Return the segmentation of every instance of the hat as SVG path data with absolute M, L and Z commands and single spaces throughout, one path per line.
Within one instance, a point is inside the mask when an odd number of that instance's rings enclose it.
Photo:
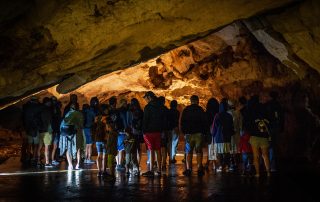
M 144 98 L 149 97 L 154 98 L 155 96 L 155 94 L 151 91 L 147 91 L 143 97 Z

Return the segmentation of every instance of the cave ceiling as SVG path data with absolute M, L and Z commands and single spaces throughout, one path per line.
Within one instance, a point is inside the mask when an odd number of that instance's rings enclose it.
M 123 75 L 130 75 L 132 81 L 130 89 L 137 92 L 149 89 L 157 89 L 179 94 L 175 89 L 187 83 L 185 87 L 217 85 L 218 90 L 210 94 L 222 97 L 229 83 L 252 79 L 259 79 L 259 73 L 253 71 L 246 73 L 246 80 L 241 74 L 236 77 L 223 77 L 219 80 L 217 76 L 234 70 L 235 66 L 241 71 L 253 66 L 260 67 L 261 59 L 253 53 L 245 53 L 254 57 L 244 60 L 236 53 L 245 37 L 236 37 L 239 44 L 232 44 L 226 33 L 236 36 L 244 29 L 255 37 L 273 57 L 266 64 L 279 69 L 289 67 L 296 76 L 301 79 L 307 74 L 310 67 L 320 73 L 319 44 L 319 1 L 269 0 L 256 1 L 252 0 L 198 0 L 147 1 L 143 0 L 93 0 L 89 1 L 81 0 L 65 1 L 53 0 L 39 1 L 14 0 L 10 1 L 1 1 L 0 32 L 0 106 L 38 91 L 56 85 L 55 90 L 60 93 L 67 93 L 76 89 L 80 91 L 86 88 L 85 84 L 98 78 L 103 75 L 113 72 L 110 76 L 129 80 Z M 117 85 L 112 79 L 107 90 L 129 91 L 120 81 Z M 226 58 L 229 50 L 231 45 L 234 58 L 230 64 L 226 61 L 220 62 L 221 58 Z M 269 72 L 271 83 L 273 70 L 264 68 L 262 72 Z M 290 71 L 286 71 L 282 76 L 286 77 Z M 184 57 L 183 62 L 175 60 Z M 222 68 L 211 68 L 218 65 Z M 243 47 L 251 47 L 249 43 Z M 177 53 L 179 57 L 171 57 Z M 190 55 L 183 56 L 188 51 Z M 191 47 L 190 42 L 196 43 Z M 137 69 L 131 70 L 132 65 Z M 216 78 L 209 82 L 210 78 Z M 249 65 L 244 63 L 249 61 Z

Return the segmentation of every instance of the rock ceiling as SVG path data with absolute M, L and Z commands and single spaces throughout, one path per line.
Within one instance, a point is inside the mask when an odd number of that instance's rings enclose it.
M 1 3 L 0 26 L 0 106 L 22 97 L 57 84 L 57 92 L 66 93 L 76 89 L 80 93 L 89 89 L 90 84 L 85 84 L 111 72 L 108 79 L 99 78 L 101 85 L 95 85 L 95 88 L 110 92 L 115 91 L 143 91 L 147 89 L 155 89 L 168 96 L 175 96 L 180 93 L 191 92 L 206 87 L 208 94 L 220 97 L 231 94 L 238 95 L 240 90 L 227 91 L 236 82 L 242 82 L 244 86 L 251 86 L 247 82 L 251 80 L 261 80 L 264 86 L 277 85 L 277 77 L 283 79 L 282 84 L 309 74 L 310 67 L 320 72 L 319 45 L 319 1 L 313 0 L 302 1 L 286 0 L 263 0 L 259 1 L 249 0 L 228 0 L 224 1 L 214 0 L 178 0 L 166 1 L 124 0 L 60 1 L 56 0 L 36 1 L 13 0 Z M 262 49 L 252 47 L 252 40 L 259 40 L 271 55 L 263 53 L 267 57 L 258 57 Z M 141 64 L 132 68 L 127 68 L 159 56 L 160 59 Z M 201 38 L 203 39 L 187 45 L 187 43 Z M 222 29 L 220 29 L 237 20 L 241 20 Z M 175 48 L 176 49 L 166 54 L 159 55 Z M 282 70 L 288 66 L 292 71 Z M 248 52 L 243 48 L 251 48 Z M 261 74 L 268 75 L 262 78 Z M 193 90 L 187 89 L 191 86 Z

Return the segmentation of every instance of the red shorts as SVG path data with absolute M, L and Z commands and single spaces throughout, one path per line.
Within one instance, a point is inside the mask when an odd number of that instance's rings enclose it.
M 144 140 L 149 151 L 150 150 L 160 150 L 161 146 L 161 133 L 159 132 L 153 132 L 151 133 L 145 133 L 143 137 L 144 137 Z

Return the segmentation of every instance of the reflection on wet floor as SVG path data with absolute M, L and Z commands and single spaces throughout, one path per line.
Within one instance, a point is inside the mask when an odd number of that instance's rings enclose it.
M 219 201 L 235 201 L 239 202 L 244 201 L 281 201 L 313 201 L 308 199 L 308 196 L 300 190 L 301 185 L 294 182 L 289 176 L 283 175 L 275 175 L 270 178 L 262 177 L 260 180 L 253 177 L 243 177 L 234 173 L 221 173 L 215 174 L 210 170 L 202 177 L 198 177 L 196 171 L 196 166 L 191 177 L 186 177 L 182 175 L 184 168 L 180 156 L 177 163 L 169 165 L 165 176 L 152 178 L 128 176 L 118 171 L 115 183 L 111 183 L 103 179 L 97 177 L 97 171 L 95 165 L 84 166 L 82 170 L 66 171 L 67 167 L 63 161 L 58 168 L 47 169 L 43 168 L 25 168 L 20 165 L 18 158 L 12 158 L 0 166 L 0 200 L 10 201 L 15 200 L 61 200 L 85 200 L 130 201 Z M 145 171 L 146 166 L 142 163 L 142 170 Z M 145 157 L 141 162 L 145 162 Z

